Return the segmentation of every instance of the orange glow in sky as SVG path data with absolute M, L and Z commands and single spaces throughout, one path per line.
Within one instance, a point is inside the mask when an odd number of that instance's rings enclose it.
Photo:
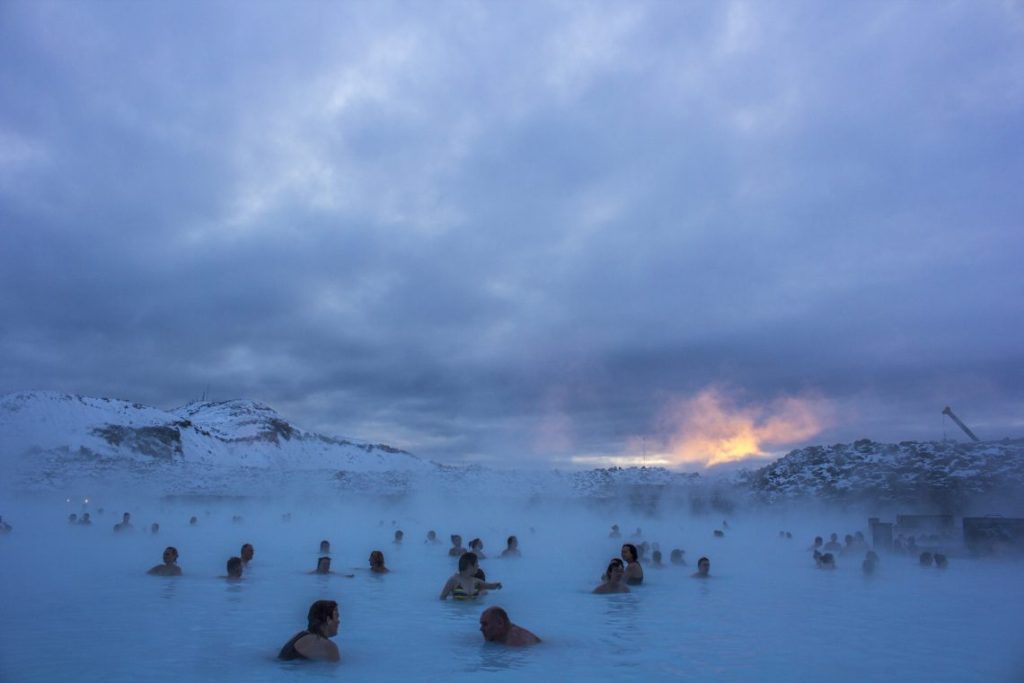
M 790 397 L 779 398 L 764 404 L 738 405 L 718 388 L 707 388 L 694 397 L 672 404 L 666 419 L 677 427 L 667 446 L 667 459 L 676 464 L 701 464 L 706 467 L 747 458 L 769 455 L 769 450 L 774 450 L 806 440 L 818 434 L 829 424 L 831 411 L 828 403 L 820 398 Z

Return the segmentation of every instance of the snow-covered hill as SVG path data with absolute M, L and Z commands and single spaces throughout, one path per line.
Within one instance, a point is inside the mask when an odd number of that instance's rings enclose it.
M 266 404 L 245 400 L 193 403 L 169 412 L 127 401 L 41 392 L 10 394 L 0 398 L 0 449 L 7 480 L 14 488 L 29 490 L 59 490 L 102 487 L 159 485 L 164 491 L 219 491 L 228 488 L 243 490 L 258 482 L 261 493 L 269 485 L 286 485 L 306 478 L 321 479 L 323 471 L 410 472 L 432 470 L 435 466 L 403 451 L 381 444 L 370 444 L 320 435 L 295 428 Z
M 797 450 L 747 476 L 751 490 L 767 501 L 798 498 L 814 498 L 824 500 L 846 500 L 863 499 L 900 502 L 931 502 L 944 506 L 957 506 L 972 498 L 984 495 L 1024 493 L 1024 439 L 974 443 L 942 442 L 902 442 L 898 444 L 884 444 L 865 439 L 849 444 L 809 447 Z
M 151 493 L 237 495 L 380 493 L 392 495 L 428 492 L 446 494 L 469 491 L 482 495 L 524 498 L 581 498 L 624 502 L 639 508 L 686 506 L 691 510 L 726 511 L 737 502 L 750 499 L 769 503 L 793 499 L 931 502 L 947 508 L 962 506 L 970 497 L 1005 492 L 1024 493 L 1024 440 L 980 443 L 926 442 L 883 444 L 867 441 L 799 449 L 762 468 L 688 474 L 662 468 L 614 468 L 579 471 L 496 470 L 476 465 L 440 465 L 388 446 L 320 435 L 297 428 L 267 405 L 255 401 L 193 402 L 171 412 L 121 400 L 36 392 L 0 396 L 0 488 L 9 490 L 83 493 L 102 489 Z

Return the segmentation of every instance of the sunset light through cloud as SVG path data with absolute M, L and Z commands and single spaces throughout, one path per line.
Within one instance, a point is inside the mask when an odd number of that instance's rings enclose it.
M 750 458 L 767 457 L 773 452 L 814 437 L 831 424 L 832 409 L 829 402 L 818 397 L 792 396 L 780 397 L 766 403 L 742 404 L 722 388 L 710 387 L 703 390 L 694 397 L 676 402 L 668 409 L 666 420 L 676 426 L 673 434 L 667 439 L 664 457 L 673 464 L 700 464 L 707 467 Z

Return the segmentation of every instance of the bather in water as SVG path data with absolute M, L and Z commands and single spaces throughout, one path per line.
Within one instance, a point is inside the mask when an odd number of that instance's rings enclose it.
M 477 577 L 476 573 L 479 569 L 477 556 L 471 552 L 465 552 L 459 559 L 459 569 L 457 573 L 450 577 L 444 586 L 439 597 L 444 601 L 450 594 L 454 600 L 466 600 L 478 598 L 485 590 L 502 588 L 502 584 L 498 582 L 489 583 Z
M 337 645 L 329 640 L 337 634 L 340 621 L 337 602 L 331 600 L 318 600 L 311 605 L 307 617 L 307 629 L 295 634 L 281 649 L 277 658 L 285 661 L 304 660 L 315 660 L 331 662 L 339 662 L 341 658 Z
M 163 551 L 163 564 L 156 565 L 146 572 L 150 575 L 167 576 L 182 576 L 182 569 L 176 564 L 178 557 L 178 552 L 175 547 L 169 546 Z
M 516 536 L 513 535 L 508 537 L 507 542 L 507 548 L 501 552 L 501 558 L 517 557 L 521 557 L 521 553 L 518 547 L 518 540 Z
M 528 630 L 511 622 L 507 612 L 499 606 L 493 606 L 484 610 L 480 618 L 480 630 L 485 640 L 489 642 L 513 646 L 525 646 L 540 643 L 540 638 Z
M 625 573 L 625 581 L 627 585 L 642 585 L 644 578 L 643 570 L 638 560 L 638 553 L 635 545 L 627 543 L 622 546 L 621 553 L 622 560 L 626 562 Z
M 691 577 L 696 578 L 710 578 L 710 560 L 706 557 L 701 557 L 697 563 L 698 570 L 692 574 Z
M 385 559 L 381 550 L 375 550 L 370 553 L 369 560 L 370 570 L 372 573 L 381 574 L 389 573 L 390 571 L 385 565 Z
M 624 580 L 624 568 L 622 560 L 618 558 L 613 558 L 607 568 L 606 572 L 602 578 L 602 583 L 591 592 L 596 594 L 617 593 L 628 593 L 630 590 Z

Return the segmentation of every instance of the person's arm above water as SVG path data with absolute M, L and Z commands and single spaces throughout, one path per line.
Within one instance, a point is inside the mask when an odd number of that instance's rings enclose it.
M 314 660 L 333 662 L 339 662 L 341 658 L 339 650 L 336 644 L 330 640 L 313 634 L 302 637 L 294 643 L 294 647 L 296 651 L 305 657 Z
M 477 585 L 479 589 L 502 589 L 502 582 L 490 582 L 478 581 Z
M 456 578 L 454 577 L 450 577 L 444 586 L 441 593 L 439 597 L 440 600 L 445 600 L 452 591 L 454 587 Z

